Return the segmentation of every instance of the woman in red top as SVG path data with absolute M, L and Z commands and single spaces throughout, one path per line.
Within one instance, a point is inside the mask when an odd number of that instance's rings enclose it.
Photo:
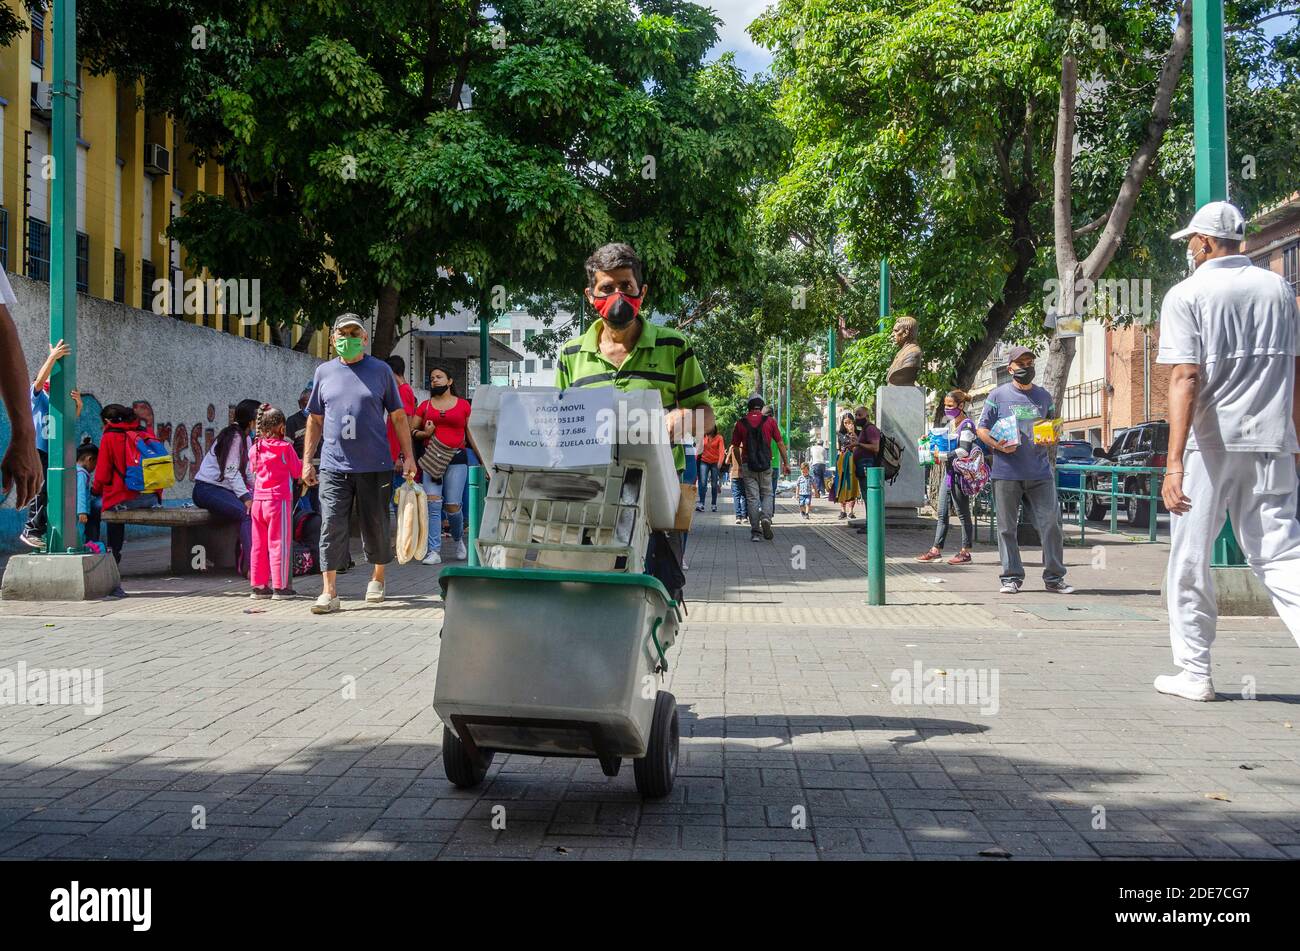
M 716 512 L 720 475 L 720 466 L 724 453 L 724 441 L 714 426 L 709 429 L 701 441 L 697 458 L 698 493 L 696 511 L 704 512 L 705 496 L 710 480 L 712 481 L 712 506 L 711 511 Z
M 467 444 L 478 453 L 467 428 L 471 410 L 469 402 L 455 394 L 454 384 L 448 368 L 436 365 L 430 372 L 431 398 L 420 404 L 412 421 L 413 436 L 427 447 L 429 438 L 436 438 L 442 445 L 456 450 L 439 482 L 434 482 L 427 472 L 423 472 L 423 488 L 428 495 L 429 521 L 428 552 L 422 563 L 428 566 L 441 563 L 441 524 L 444 507 L 448 518 L 451 536 L 456 543 L 456 560 L 464 560 L 467 554 L 463 536 L 463 514 L 460 503 L 465 488 L 468 471 L 468 457 L 465 450 Z
M 140 429 L 140 421 L 133 410 L 120 404 L 109 404 L 100 411 L 104 425 L 91 492 L 102 497 L 102 511 L 161 507 L 162 492 L 140 493 L 128 488 L 125 483 L 126 468 L 135 458 L 133 440 L 142 436 L 152 439 L 158 438 L 149 429 Z M 108 522 L 107 527 L 107 544 L 116 561 L 120 563 L 126 527 L 124 523 Z M 119 587 L 113 595 L 125 596 Z

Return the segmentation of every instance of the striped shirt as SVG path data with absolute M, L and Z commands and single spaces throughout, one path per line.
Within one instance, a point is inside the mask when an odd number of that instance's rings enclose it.
M 604 322 L 596 320 L 584 335 L 569 342 L 561 348 L 556 384 L 560 390 L 576 387 L 613 386 L 624 391 L 647 389 L 658 389 L 665 409 L 683 408 L 692 409 L 709 404 L 708 388 L 693 349 L 686 337 L 677 331 L 642 319 L 640 336 L 620 367 L 615 366 L 599 350 L 599 336 Z M 680 470 L 684 461 L 680 447 L 674 446 L 674 457 Z

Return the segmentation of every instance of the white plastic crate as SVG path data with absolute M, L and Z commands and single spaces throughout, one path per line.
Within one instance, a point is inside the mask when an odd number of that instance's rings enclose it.
M 645 512 L 646 472 L 642 463 L 612 463 L 604 467 L 566 470 L 500 467 L 492 472 L 477 541 L 482 565 L 499 568 L 531 568 L 642 573 L 648 540 Z

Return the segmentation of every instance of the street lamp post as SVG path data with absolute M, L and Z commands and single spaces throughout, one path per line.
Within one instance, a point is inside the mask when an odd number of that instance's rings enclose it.
M 1223 0 L 1193 0 L 1193 68 L 1195 167 L 1195 200 L 1198 208 L 1210 202 L 1228 200 L 1226 109 L 1226 93 Z M 1226 521 L 1213 547 L 1212 567 L 1245 566 L 1245 559 L 1236 541 L 1230 521 Z
M 53 10 L 53 93 L 51 134 L 53 165 L 51 220 L 50 299 L 50 345 L 63 340 L 69 349 L 68 355 L 55 362 L 50 379 L 50 405 L 51 429 L 49 433 L 47 490 L 49 521 L 47 552 L 53 553 L 81 551 L 77 530 L 75 457 L 76 413 L 69 394 L 76 386 L 76 294 L 75 271 L 77 179 L 76 126 L 77 85 L 76 80 L 76 0 L 57 0 Z

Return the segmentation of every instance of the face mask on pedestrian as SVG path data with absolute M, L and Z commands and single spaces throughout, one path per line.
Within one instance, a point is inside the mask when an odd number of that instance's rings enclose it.
M 361 355 L 364 344 L 362 338 L 357 337 L 337 336 L 334 345 L 337 354 L 345 360 L 352 360 Z
M 431 386 L 431 393 L 435 396 L 440 396 L 447 392 L 449 388 L 449 385 L 442 385 L 438 386 Z
M 953 419 L 960 415 L 961 411 L 959 407 L 946 407 L 944 411 L 946 418 Z
M 1032 365 L 1027 367 L 1019 367 L 1011 371 L 1011 375 L 1016 382 L 1022 384 L 1029 384 L 1035 378 L 1035 369 Z
M 642 302 L 642 295 L 632 296 L 620 291 L 601 297 L 593 297 L 592 305 L 607 325 L 617 330 L 627 327 L 638 315 Z

